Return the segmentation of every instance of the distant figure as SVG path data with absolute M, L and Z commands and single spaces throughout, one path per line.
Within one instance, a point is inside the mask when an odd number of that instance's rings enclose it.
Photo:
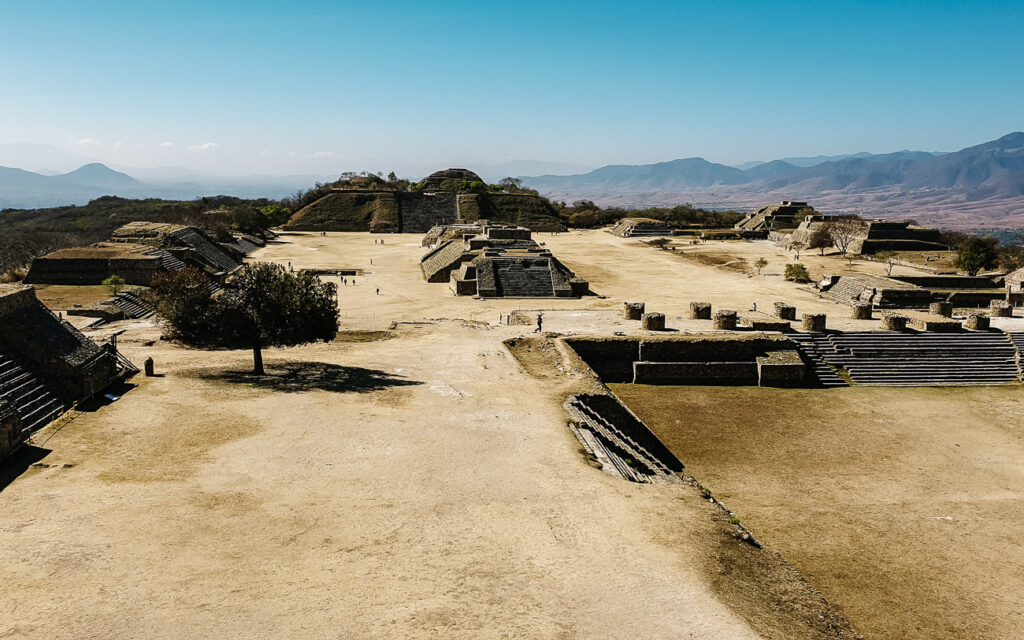
M 542 314 L 538 314 L 537 322 L 537 326 L 535 330 L 536 334 L 542 331 L 542 325 L 543 321 L 542 318 Z
M 347 286 L 346 278 L 343 275 L 341 278 L 343 286 Z
M 755 301 L 752 306 L 752 311 L 756 312 L 757 310 L 757 305 Z
M 378 288 L 380 287 L 376 288 L 376 295 L 379 295 L 380 293 L 380 289 Z
M 372 258 L 370 258 L 370 265 L 374 264 L 373 263 Z

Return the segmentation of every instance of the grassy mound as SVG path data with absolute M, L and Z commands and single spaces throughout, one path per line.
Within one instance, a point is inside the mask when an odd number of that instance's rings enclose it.
M 392 232 L 398 230 L 398 205 L 394 192 L 349 191 L 330 193 L 299 210 L 284 227 L 288 230 L 303 231 L 359 231 Z

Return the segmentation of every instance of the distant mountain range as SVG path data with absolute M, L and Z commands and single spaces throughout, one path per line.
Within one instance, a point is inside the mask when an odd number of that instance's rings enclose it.
M 106 195 L 114 195 L 127 198 L 157 198 L 189 200 L 204 196 L 231 195 L 240 197 L 280 199 L 320 182 L 335 180 L 336 176 L 301 175 L 293 176 L 253 176 L 241 178 L 219 178 L 186 173 L 183 169 L 158 169 L 147 172 L 153 181 L 143 181 L 98 163 L 90 163 L 70 172 L 53 175 L 0 166 L 0 208 L 37 208 L 86 203 L 95 198 Z
M 525 184 L 552 198 L 563 200 L 589 199 L 607 206 L 641 206 L 672 205 L 688 202 L 703 206 L 750 208 L 785 199 L 806 200 L 821 210 L 856 212 L 876 217 L 915 218 L 921 222 L 954 228 L 1024 228 L 1024 133 L 1015 132 L 993 141 L 949 153 L 903 151 L 887 154 L 856 154 L 800 167 L 813 158 L 794 158 L 734 167 L 709 162 L 697 157 L 646 165 L 609 165 L 584 174 L 562 176 L 550 175 L 522 178 Z

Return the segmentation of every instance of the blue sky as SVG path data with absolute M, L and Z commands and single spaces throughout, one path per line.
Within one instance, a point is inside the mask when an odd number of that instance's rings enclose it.
M 183 166 L 205 171 L 290 173 L 392 168 L 413 176 L 429 168 L 542 160 L 594 167 L 611 163 L 647 163 L 697 155 L 723 164 L 788 156 L 910 149 L 953 150 L 1024 128 L 1024 51 L 1019 32 L 1024 20 L 1024 2 L 531 2 L 120 2 L 8 1 L 0 21 L 0 144 L 34 142 L 123 166 Z

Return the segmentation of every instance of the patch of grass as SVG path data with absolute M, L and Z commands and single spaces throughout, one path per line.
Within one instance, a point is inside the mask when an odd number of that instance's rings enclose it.
M 333 341 L 336 342 L 373 342 L 386 340 L 394 337 L 392 332 L 388 331 L 352 330 L 338 331 Z

